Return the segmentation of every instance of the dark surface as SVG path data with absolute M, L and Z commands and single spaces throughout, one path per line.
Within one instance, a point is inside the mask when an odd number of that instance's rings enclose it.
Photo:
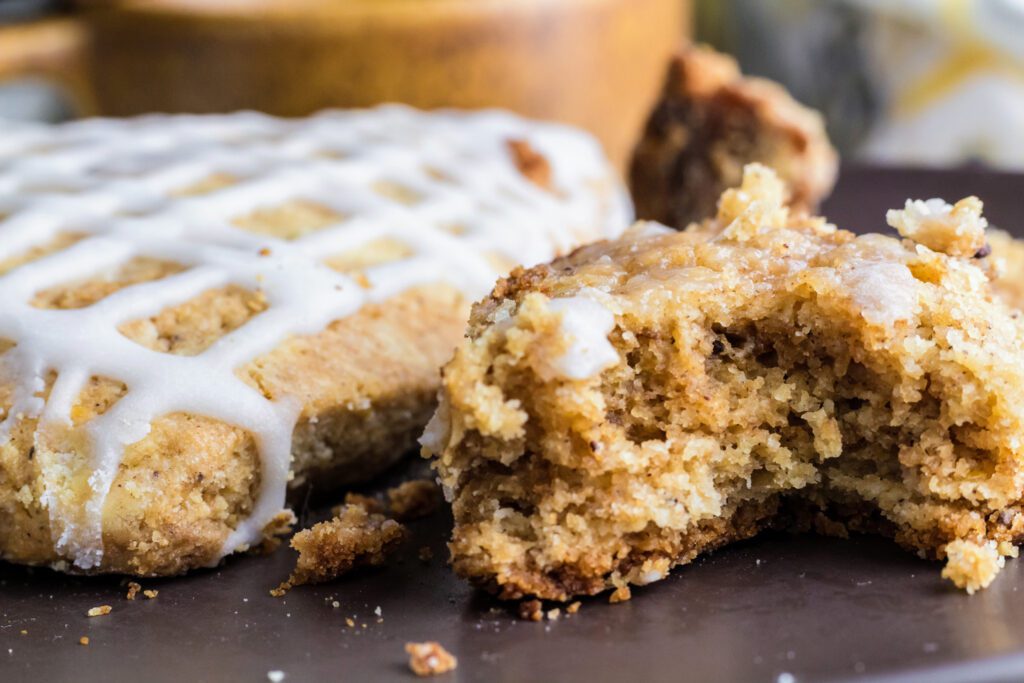
M 285 671 L 287 682 L 315 680 L 412 680 L 402 646 L 409 640 L 437 639 L 460 658 L 458 671 L 436 680 L 491 681 L 777 681 L 784 671 L 800 681 L 1024 680 L 1024 563 L 1012 560 L 990 589 L 969 597 L 939 579 L 940 564 L 920 560 L 879 538 L 835 539 L 770 535 L 731 547 L 676 571 L 666 581 L 635 591 L 633 601 L 610 606 L 603 597 L 585 601 L 578 615 L 552 622 L 519 622 L 455 578 L 445 566 L 444 540 L 449 522 L 445 515 L 413 524 L 413 536 L 396 564 L 323 586 L 301 587 L 279 600 L 267 592 L 289 573 L 292 552 L 284 549 L 272 556 L 235 558 L 219 569 L 178 579 L 141 582 L 161 592 L 156 600 L 125 601 L 123 580 L 73 578 L 0 564 L 0 681 L 74 680 L 79 681 L 267 681 L 267 671 Z M 907 196 L 957 198 L 973 192 L 985 200 L 992 220 L 1011 230 L 1024 218 L 1024 176 L 848 169 L 826 211 L 836 223 L 861 230 L 884 230 L 884 209 L 901 205 Z M 88 619 L 85 611 L 102 603 L 114 606 L 111 615 Z M 423 544 L 432 546 L 436 558 L 424 564 L 415 557 Z M 83 634 L 92 640 L 87 647 L 77 644 Z

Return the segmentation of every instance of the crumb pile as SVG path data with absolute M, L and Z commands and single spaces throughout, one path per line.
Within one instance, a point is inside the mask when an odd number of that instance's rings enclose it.
M 675 56 L 670 64 L 663 92 L 651 115 L 632 159 L 629 182 L 639 217 L 679 228 L 715 215 L 717 197 L 725 190 L 739 185 L 745 163 L 760 162 L 776 169 L 791 189 L 786 199 L 794 206 L 812 210 L 831 190 L 837 173 L 838 158 L 829 141 L 820 114 L 797 103 L 782 86 L 768 80 L 742 76 L 734 59 L 705 47 L 688 47 Z
M 912 202 L 887 217 L 905 238 L 851 234 L 815 217 L 790 214 L 782 181 L 767 168 L 751 165 L 740 188 L 724 193 L 716 218 L 681 233 L 641 223 L 620 240 L 592 245 L 547 265 L 516 272 L 474 309 L 467 339 L 444 371 L 440 406 L 422 441 L 451 499 L 456 523 L 451 544 L 455 571 L 509 598 L 528 596 L 557 600 L 615 588 L 617 595 L 664 577 L 671 567 L 774 524 L 879 532 L 929 557 L 948 558 L 945 576 L 970 592 L 988 584 L 1024 533 L 1021 503 L 1024 480 L 1024 328 L 1019 313 L 993 292 L 980 201 Z
M 346 504 L 338 512 L 336 517 L 295 534 L 290 543 L 292 548 L 299 552 L 295 568 L 287 581 L 270 592 L 275 596 L 281 596 L 294 586 L 330 581 L 355 568 L 367 566 L 380 566 L 406 537 L 406 529 L 399 523 L 382 515 L 369 512 L 364 506 L 356 504 Z

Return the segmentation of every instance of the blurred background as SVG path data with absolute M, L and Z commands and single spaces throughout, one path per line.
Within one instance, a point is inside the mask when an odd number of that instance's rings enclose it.
M 384 101 L 404 101 L 419 106 L 504 106 L 529 115 L 571 122 L 596 132 L 619 162 L 627 155 L 660 84 L 667 56 L 681 40 L 696 39 L 735 55 L 747 73 L 766 76 L 785 84 L 798 99 L 824 112 L 833 139 L 845 157 L 894 164 L 948 166 L 975 163 L 1024 170 L 1024 0 L 0 0 L 0 118 L 56 121 L 80 115 L 126 115 L 151 111 L 222 111 L 251 108 L 283 115 L 301 115 L 329 106 L 365 106 Z

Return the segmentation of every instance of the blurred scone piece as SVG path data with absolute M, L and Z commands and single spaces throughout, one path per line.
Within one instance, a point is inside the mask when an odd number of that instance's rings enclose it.
M 614 588 L 620 600 L 630 584 L 647 585 L 695 556 L 774 524 L 829 531 L 877 531 L 926 556 L 949 560 L 944 576 L 970 592 L 988 585 L 1023 535 L 1024 457 L 1024 321 L 992 291 L 979 200 L 912 202 L 886 216 L 902 237 L 852 234 L 816 217 L 790 211 L 782 179 L 763 166 L 750 165 L 740 187 L 724 192 L 715 218 L 680 232 L 641 222 L 618 240 L 590 245 L 550 264 L 515 272 L 474 308 L 467 338 L 444 370 L 440 407 L 422 439 L 454 508 L 452 559 L 456 572 L 510 599 L 530 595 L 557 601 Z
M 670 62 L 664 89 L 650 117 L 632 158 L 629 179 L 638 217 L 679 228 L 714 216 L 718 198 L 724 190 L 739 185 L 744 164 L 758 162 L 774 168 L 788 186 L 787 204 L 799 209 L 812 211 L 831 190 L 837 174 L 837 156 L 829 141 L 820 115 L 796 102 L 782 86 L 766 79 L 742 76 L 734 59 L 706 47 L 696 46 L 682 49 Z

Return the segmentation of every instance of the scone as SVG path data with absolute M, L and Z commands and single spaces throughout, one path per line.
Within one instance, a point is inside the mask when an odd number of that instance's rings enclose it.
M 14 562 L 51 565 L 75 571 L 171 574 L 211 563 L 260 541 L 285 521 L 286 490 L 303 484 L 320 489 L 367 478 L 409 451 L 432 412 L 438 384 L 437 372 L 462 335 L 470 304 L 513 264 L 546 260 L 587 241 L 619 232 L 628 224 L 629 204 L 595 141 L 581 132 L 494 112 L 430 114 L 392 107 L 285 120 L 250 113 L 87 121 L 54 127 L 10 125 L 0 136 L 0 555 Z
M 744 164 L 758 161 L 775 169 L 788 185 L 787 203 L 800 210 L 812 210 L 831 191 L 837 172 L 837 156 L 830 143 L 820 114 L 797 103 L 783 87 L 766 79 L 742 76 L 734 59 L 705 47 L 687 47 L 672 59 L 661 97 L 652 112 L 633 155 L 629 178 L 638 218 L 655 221 L 680 229 L 715 215 L 717 199 L 724 190 L 739 185 Z
M 556 600 L 654 581 L 700 554 L 773 524 L 838 533 L 875 530 L 927 556 L 948 559 L 945 576 L 972 592 L 988 583 L 1024 533 L 1021 504 L 1024 479 L 1024 326 L 1020 314 L 992 293 L 979 200 L 912 202 L 887 217 L 905 239 L 875 234 L 856 236 L 819 218 L 789 213 L 784 186 L 772 172 L 756 165 L 747 168 L 741 188 L 725 192 L 716 218 L 682 232 L 640 223 L 619 240 L 587 246 L 548 265 L 516 271 L 473 310 L 468 336 L 444 371 L 440 406 L 422 441 L 454 507 L 455 526 L 450 546 L 456 572 L 511 599 L 529 595 Z

